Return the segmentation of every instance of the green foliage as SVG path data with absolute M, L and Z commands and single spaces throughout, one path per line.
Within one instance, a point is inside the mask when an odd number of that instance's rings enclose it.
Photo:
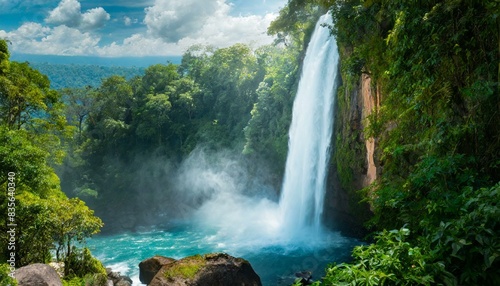
M 306 47 L 308 43 L 316 22 L 320 15 L 324 14 L 325 11 L 318 5 L 317 1 L 294 0 L 290 0 L 286 6 L 281 10 L 278 16 L 270 25 L 268 29 L 268 34 L 277 36 L 275 41 L 278 43 L 283 43 L 288 46 L 302 46 L 302 50 Z
M 86 238 L 98 233 L 103 225 L 102 221 L 98 218 L 94 216 L 94 212 L 87 207 L 84 202 L 77 198 L 71 198 L 73 199 L 56 200 L 52 200 L 51 205 L 54 218 L 53 219 L 58 223 L 53 228 L 53 239 L 57 241 L 58 245 L 56 249 L 56 257 L 58 260 L 62 257 L 65 263 L 65 273 L 73 269 L 72 262 L 73 249 L 72 245 L 77 242 L 83 243 Z M 84 250 L 84 258 L 87 253 Z M 65 249 L 66 249 L 64 253 L 60 253 Z
M 43 150 L 32 142 L 30 133 L 25 130 L 8 130 L 4 124 L 0 128 L 0 154 L 2 159 L 0 161 L 0 169 L 5 172 L 0 174 L 0 182 L 2 186 L 6 186 L 8 172 L 14 172 L 18 181 L 17 188 L 20 191 L 26 190 L 39 195 L 45 197 L 57 186 L 58 180 L 53 171 L 47 164 L 49 153 Z M 3 196 L 6 193 L 2 192 Z
M 104 274 L 100 273 L 98 274 L 87 274 L 83 277 L 73 277 L 70 279 L 66 279 L 62 280 L 62 282 L 63 286 L 103 286 L 107 285 L 107 276 Z
M 353 192 L 359 187 L 356 183 L 355 178 L 365 172 L 365 160 L 359 160 L 366 157 L 366 152 L 362 136 L 361 126 L 352 123 L 351 121 L 357 119 L 352 117 L 351 111 L 356 103 L 351 100 L 350 95 L 351 88 L 342 85 L 337 92 L 337 111 L 335 117 L 335 137 L 331 140 L 335 140 L 335 147 L 333 151 L 333 158 L 337 173 L 342 187 L 348 191 Z
M 59 179 L 53 168 L 55 164 L 60 163 L 64 155 L 63 142 L 69 139 L 68 135 L 72 130 L 67 124 L 62 112 L 64 107 L 60 94 L 51 89 L 47 77 L 25 64 L 10 62 L 6 64 L 2 62 L 3 69 L 0 75 L 0 185 L 5 191 L 8 186 L 13 189 L 14 201 L 7 197 L 7 192 L 0 192 L 0 212 L 7 214 L 7 207 L 11 208 L 15 204 L 16 243 L 15 249 L 4 247 L 1 252 L 1 256 L 4 261 L 10 256 L 10 251 L 15 251 L 16 267 L 21 267 L 33 263 L 46 263 L 52 260 L 52 251 L 56 250 L 59 255 L 59 249 L 64 246 L 68 248 L 67 257 L 72 253 L 68 252 L 75 240 L 82 242 L 87 237 L 98 232 L 102 223 L 84 203 L 78 199 L 68 199 L 61 190 Z M 0 239 L 7 242 L 7 215 L 0 219 Z M 4 49 L 4 42 L 0 40 L 0 52 L 7 53 Z M 90 259 L 90 252 L 84 252 L 85 259 Z M 8 57 L 1 59 L 8 61 Z
M 431 222 L 437 212 L 441 219 L 445 218 L 440 210 L 440 206 L 428 205 L 428 212 L 434 215 L 424 215 L 420 218 L 422 225 L 426 227 L 426 234 L 419 236 L 411 237 L 408 229 L 403 228 L 398 230 L 380 232 L 375 238 L 375 243 L 365 246 L 357 246 L 353 252 L 354 262 L 347 264 L 345 263 L 329 267 L 323 284 L 330 285 L 495 285 L 500 282 L 500 242 L 498 238 L 500 234 L 498 227 L 500 215 L 498 204 L 500 200 L 500 183 L 491 188 L 483 188 L 477 191 L 467 187 L 457 198 L 446 198 L 454 201 L 456 217 L 436 224 Z
M 74 247 L 70 255 L 66 258 L 65 263 L 65 280 L 70 280 L 76 277 L 83 277 L 85 281 L 92 277 L 96 280 L 95 284 L 90 285 L 103 285 L 98 283 L 96 283 L 102 280 L 101 276 L 102 277 L 106 277 L 106 271 L 104 267 L 101 262 L 92 256 L 89 249 L 85 247 L 81 250 Z M 90 273 L 90 277 L 86 276 Z
M 498 285 L 498 220 L 498 198 L 500 134 L 497 126 L 500 121 L 499 104 L 499 58 L 498 47 L 500 31 L 497 1 L 352 1 L 330 1 L 335 24 L 333 31 L 337 38 L 342 55 L 342 71 L 344 83 L 348 91 L 355 87 L 361 73 L 369 74 L 373 83 L 381 93 L 381 107 L 370 118 L 370 126 L 364 133 L 377 138 L 381 174 L 377 182 L 371 187 L 366 199 L 371 202 L 376 217 L 370 223 L 380 229 L 398 229 L 404 226 L 413 230 L 407 240 L 411 247 L 417 247 L 429 254 L 423 260 L 428 264 L 440 263 L 444 269 L 425 269 L 435 283 L 450 285 Z M 337 164 L 345 182 L 356 168 L 350 161 L 352 150 L 342 150 L 342 143 L 338 141 Z M 383 278 L 377 271 L 385 275 L 399 275 L 395 268 L 386 273 L 382 263 L 373 268 L 373 277 Z M 336 267 L 337 270 L 359 271 L 359 264 Z M 335 284 L 335 279 L 344 279 L 342 271 L 331 276 L 330 283 Z M 340 110 L 349 109 L 349 102 L 340 100 Z M 387 249 L 397 250 L 396 245 L 386 245 Z
M 10 66 L 10 60 L 9 62 L 10 54 L 8 48 L 8 41 L 4 40 L 5 39 L 0 39 L 0 76 L 4 76 L 8 71 Z
M 354 248 L 353 253 L 354 262 L 347 264 L 344 263 L 331 266 L 327 269 L 327 273 L 323 280 L 323 285 L 435 285 L 439 283 L 436 277 L 445 277 L 449 275 L 444 269 L 444 264 L 440 262 L 434 262 L 434 258 L 430 252 L 428 247 L 414 245 L 408 241 L 410 231 L 404 227 L 398 230 L 388 231 L 384 231 L 375 236 L 375 243 L 365 246 L 358 246 Z
M 6 190 L 7 182 L 7 172 L 16 172 L 16 222 L 24 227 L 19 229 L 16 254 L 18 266 L 39 262 L 49 262 L 51 257 L 50 250 L 54 249 L 54 242 L 60 242 L 59 247 L 65 246 L 74 238 L 80 240 L 93 234 L 103 225 L 82 202 L 76 199 L 68 200 L 64 194 L 60 191 L 59 180 L 53 169 L 47 163 L 49 154 L 30 142 L 30 133 L 24 130 L 7 130 L 4 126 L 0 126 L 0 142 L 4 143 L 0 149 L 2 156 L 0 163 L 1 175 L 1 184 Z M 7 202 L 6 193 L 2 193 L 0 197 L 2 202 L 1 209 L 6 213 Z M 3 230 L 2 237 L 7 236 Z
M 60 91 L 62 98 L 66 105 L 65 112 L 68 123 L 73 126 L 77 127 L 77 143 L 81 143 L 84 126 L 85 121 L 89 115 L 91 109 L 94 104 L 95 95 L 92 93 L 96 92 L 89 86 L 83 88 L 65 88 Z
M 3 285 L 17 286 L 17 281 L 10 276 L 10 267 L 8 264 L 4 263 L 0 264 L 0 284 Z
M 500 183 L 492 187 L 475 190 L 470 187 L 465 188 L 457 199 L 456 218 L 448 221 L 441 221 L 439 226 L 429 226 L 428 238 L 432 241 L 432 247 L 435 253 L 442 258 L 450 272 L 457 273 L 457 280 L 460 285 L 495 285 L 500 283 L 500 232 L 499 228 L 500 222 Z M 429 212 L 435 213 L 437 209 L 429 209 Z
M 18 225 L 23 225 L 23 228 L 18 228 L 16 247 L 16 264 L 18 268 L 33 263 L 46 263 L 50 262 L 52 256 L 50 252 L 54 248 L 53 228 L 57 221 L 54 221 L 52 217 L 53 213 L 51 212 L 48 204 L 48 200 L 39 198 L 38 196 L 29 192 L 25 192 L 17 196 L 16 219 Z M 7 252 L 3 254 L 7 257 Z
M 244 154 L 260 155 L 269 158 L 273 161 L 277 162 L 279 166 L 284 166 L 287 152 L 288 136 L 288 131 L 291 120 L 292 107 L 293 101 L 293 95 L 297 87 L 299 64 L 296 59 L 300 51 L 292 48 L 286 49 L 274 47 L 263 47 L 258 52 L 258 59 L 264 66 L 266 73 L 264 80 L 260 83 L 256 91 L 257 95 L 257 100 L 250 113 L 251 117 L 247 125 L 244 129 L 245 137 L 246 141 L 243 150 Z

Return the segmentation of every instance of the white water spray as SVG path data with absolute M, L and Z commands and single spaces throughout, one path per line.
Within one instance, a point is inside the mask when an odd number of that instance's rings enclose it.
M 341 238 L 328 231 L 323 231 L 321 220 L 324 201 L 327 170 L 330 154 L 330 143 L 332 135 L 334 101 L 339 58 L 335 38 L 330 35 L 330 30 L 322 24 L 332 24 L 332 18 L 329 13 L 320 18 L 313 33 L 304 61 L 302 74 L 294 104 L 292 121 L 289 133 L 289 147 L 283 186 L 279 204 L 264 196 L 251 196 L 246 188 L 247 177 L 239 175 L 237 162 L 219 155 L 215 156 L 216 160 L 202 160 L 194 151 L 193 160 L 186 160 L 182 169 L 185 174 L 179 179 L 179 184 L 186 184 L 186 190 L 197 190 L 209 198 L 196 212 L 193 221 L 208 232 L 216 230 L 216 234 L 208 239 L 216 242 L 233 254 L 242 249 L 246 250 L 264 248 L 271 245 L 289 248 L 309 246 L 322 248 L 333 242 L 340 242 Z
M 321 231 L 321 217 L 323 209 L 328 162 L 330 157 L 330 143 L 332 134 L 333 118 L 333 108 L 336 89 L 336 81 L 339 57 L 335 38 L 330 35 L 330 30 L 322 24 L 332 24 L 332 18 L 330 14 L 325 14 L 318 21 L 309 44 L 304 61 L 302 73 L 293 107 L 293 114 L 291 126 L 289 132 L 289 147 L 284 179 L 280 201 L 280 207 L 282 226 L 282 231 L 291 238 L 299 236 L 305 233 L 317 233 Z

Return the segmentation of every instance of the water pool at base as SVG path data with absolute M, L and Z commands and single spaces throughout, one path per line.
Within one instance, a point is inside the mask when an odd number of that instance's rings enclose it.
M 152 231 L 95 236 L 87 241 L 87 245 L 95 256 L 102 261 L 104 265 L 132 278 L 134 285 L 142 285 L 139 280 L 139 269 L 138 264 L 143 260 L 158 255 L 179 259 L 191 255 L 218 252 L 224 252 L 236 257 L 241 257 L 249 261 L 265 286 L 280 285 L 289 285 L 295 280 L 294 273 L 302 271 L 311 271 L 315 280 L 323 276 L 325 267 L 332 262 L 343 262 L 349 260 L 352 248 L 360 242 L 356 240 L 343 237 L 337 233 L 330 233 L 322 237 L 324 243 L 311 245 L 304 244 L 300 245 L 292 243 L 282 244 L 268 244 L 269 241 L 255 242 L 239 242 L 222 237 L 215 231 L 200 230 L 192 226 L 183 225 L 168 228 L 164 230 L 158 229 Z

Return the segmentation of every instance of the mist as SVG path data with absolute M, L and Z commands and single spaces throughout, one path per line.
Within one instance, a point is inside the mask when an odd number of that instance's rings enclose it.
M 198 208 L 194 211 L 191 217 L 191 223 L 195 224 L 198 228 L 216 232 L 217 239 L 230 243 L 246 243 L 254 245 L 265 238 L 270 239 L 276 236 L 279 226 L 279 207 L 275 190 L 270 184 L 263 169 L 257 170 L 262 176 L 255 176 L 256 170 L 249 170 L 252 166 L 256 167 L 255 162 L 246 161 L 243 157 L 228 151 L 213 153 L 207 153 L 206 149 L 198 148 L 184 161 L 178 172 L 176 179 L 176 185 L 183 202 L 200 203 Z
M 177 170 L 173 182 L 175 189 L 175 198 L 171 203 L 188 206 L 190 212 L 182 217 L 198 231 L 210 234 L 206 239 L 211 240 L 219 247 L 235 251 L 243 249 L 254 251 L 268 247 L 277 247 L 291 249 L 310 247 L 321 247 L 333 240 L 338 241 L 338 235 L 324 230 L 319 233 L 305 227 L 297 235 L 293 236 L 283 229 L 283 213 L 279 203 L 279 192 L 273 185 L 273 175 L 266 169 L 264 164 L 259 163 L 232 151 L 212 152 L 204 148 L 196 148 L 181 164 Z

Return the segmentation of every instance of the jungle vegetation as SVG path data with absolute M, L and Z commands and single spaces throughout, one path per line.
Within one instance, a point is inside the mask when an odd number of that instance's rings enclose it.
M 0 40 L 0 171 L 0 183 L 5 190 L 9 184 L 8 172 L 16 172 L 17 188 L 17 219 L 28 227 L 20 229 L 19 248 L 40 250 L 19 254 L 18 266 L 51 260 L 50 250 L 72 265 L 74 254 L 89 257 L 86 250 L 73 250 L 73 243 L 98 232 L 103 224 L 79 198 L 83 199 L 105 220 L 106 209 L 146 209 L 158 197 L 149 183 L 164 176 L 152 166 L 138 188 L 136 179 L 144 173 L 144 158 L 155 158 L 178 164 L 199 145 L 211 150 L 231 149 L 240 152 L 245 159 L 270 162 L 272 172 L 280 179 L 287 152 L 287 135 L 301 60 L 313 26 L 319 16 L 329 9 L 334 19 L 332 34 L 339 42 L 343 88 L 353 93 L 362 74 L 367 74 L 381 94 L 380 106 L 369 119 L 364 135 L 377 141 L 378 178 L 370 187 L 359 191 L 362 198 L 371 205 L 373 216 L 366 226 L 374 232 L 370 244 L 354 248 L 352 262 L 330 266 L 318 285 L 500 285 L 500 158 L 500 93 L 500 4 L 493 0 L 468 1 L 462 0 L 388 1 L 382 0 L 289 0 L 269 29 L 278 44 L 255 49 L 239 44 L 225 48 L 193 46 L 183 55 L 182 64 L 151 65 L 141 74 L 131 78 L 115 75 L 104 78 L 98 86 L 73 87 L 54 92 L 47 78 L 27 64 L 9 61 L 8 43 Z M 337 166 L 342 171 L 341 183 L 349 184 L 351 167 Z M 7 196 L 1 194 L 1 207 L 5 212 Z M 1 239 L 6 242 L 6 230 L 2 228 Z

